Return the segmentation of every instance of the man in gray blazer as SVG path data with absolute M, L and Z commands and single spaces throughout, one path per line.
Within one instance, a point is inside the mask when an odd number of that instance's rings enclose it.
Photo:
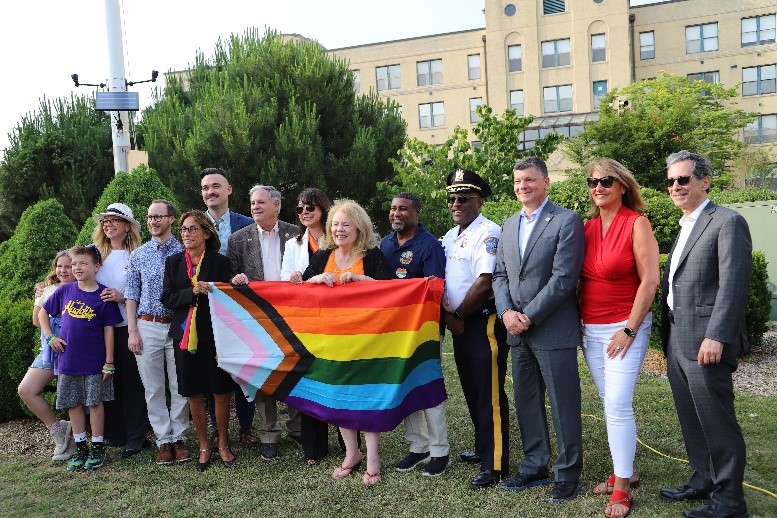
M 232 284 L 246 284 L 250 281 L 280 281 L 281 265 L 286 241 L 298 235 L 300 229 L 296 226 L 277 219 L 282 205 L 280 192 L 272 186 L 256 185 L 249 190 L 251 214 L 255 224 L 249 225 L 234 233 L 229 237 L 227 252 L 231 265 Z M 281 432 L 277 422 L 277 402 L 268 396 L 257 394 L 256 399 L 259 421 L 258 429 L 260 444 L 260 456 L 269 461 L 278 457 L 278 444 Z M 299 443 L 301 435 L 299 413 L 289 407 L 289 420 L 286 427 L 290 437 Z
M 503 489 L 516 491 L 550 483 L 548 467 L 551 451 L 545 406 L 545 392 L 548 392 L 559 452 L 554 465 L 555 482 L 550 497 L 551 502 L 559 502 L 574 499 L 580 490 L 579 478 L 583 463 L 581 411 L 581 393 L 576 350 L 581 343 L 580 318 L 576 295 L 576 288 L 584 257 L 584 237 L 582 220 L 576 213 L 553 204 L 547 197 L 549 179 L 545 163 L 536 156 L 518 160 L 514 168 L 514 192 L 523 205 L 522 211 L 504 221 L 498 249 L 493 283 L 497 312 L 503 320 L 508 333 L 507 340 L 511 347 L 515 406 L 525 456 L 516 475 L 500 485 Z
M 667 360 L 667 370 L 689 460 L 693 473 L 689 482 L 680 488 L 665 488 L 660 491 L 661 497 L 669 501 L 709 500 L 704 506 L 682 513 L 687 517 L 747 517 L 748 513 L 743 492 L 743 481 L 745 462 L 745 442 L 735 414 L 732 373 L 737 367 L 737 355 L 749 352 L 744 319 L 752 267 L 752 245 L 748 224 L 737 212 L 717 205 L 708 199 L 712 167 L 707 157 L 681 150 L 667 158 L 667 186 L 672 202 L 683 211 L 680 231 L 667 262 L 662 288 L 662 341 Z

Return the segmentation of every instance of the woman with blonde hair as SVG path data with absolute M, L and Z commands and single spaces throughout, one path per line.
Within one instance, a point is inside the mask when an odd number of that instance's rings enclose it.
M 629 514 L 632 503 L 630 488 L 636 487 L 639 481 L 633 466 L 636 449 L 636 426 L 633 409 L 633 396 L 637 379 L 646 353 L 652 321 L 651 306 L 659 281 L 659 249 L 649 221 L 641 214 L 646 207 L 633 174 L 619 162 L 603 157 L 589 164 L 587 182 L 590 190 L 592 219 L 585 224 L 585 257 L 579 285 L 579 295 L 584 334 L 584 356 L 603 403 L 609 444 L 614 468 L 613 473 L 607 480 L 594 488 L 594 494 L 612 494 L 605 511 L 605 516 L 622 518 Z
M 329 212 L 321 249 L 312 256 L 309 265 L 302 276 L 306 282 L 325 284 L 330 287 L 351 282 L 392 279 L 392 275 L 382 253 L 378 247 L 379 241 L 373 229 L 372 222 L 364 209 L 354 201 L 345 199 L 336 202 Z M 358 447 L 358 431 L 341 427 L 340 431 L 345 445 L 346 452 L 344 461 L 331 475 L 338 480 L 348 476 L 362 463 L 362 455 Z M 364 432 L 367 452 L 367 467 L 362 480 L 365 485 L 374 485 L 379 481 L 381 468 L 378 449 L 379 434 L 375 432 Z
M 140 224 L 134 217 L 132 209 L 123 203 L 111 203 L 104 211 L 93 216 L 97 224 L 92 234 L 92 240 L 102 259 L 102 264 L 96 275 L 96 281 L 107 287 L 100 295 L 102 300 L 117 302 L 124 321 L 115 327 L 114 336 L 114 347 L 115 375 L 114 379 L 115 399 L 105 403 L 105 439 L 111 444 L 125 446 L 121 458 L 126 458 L 136 454 L 150 445 L 146 439 L 149 424 L 144 390 L 134 355 L 128 348 L 127 312 L 124 294 L 127 282 L 127 275 L 130 253 L 141 245 Z

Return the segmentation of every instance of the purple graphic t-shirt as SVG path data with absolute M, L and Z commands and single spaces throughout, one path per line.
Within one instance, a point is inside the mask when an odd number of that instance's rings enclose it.
M 59 374 L 78 375 L 86 375 L 101 374 L 105 358 L 104 327 L 119 324 L 123 320 L 117 304 L 113 302 L 105 302 L 100 299 L 100 294 L 106 287 L 98 283 L 98 289 L 92 292 L 87 292 L 80 289 L 77 282 L 62 284 L 43 305 L 47 312 L 53 316 L 61 316 L 61 329 L 60 336 L 67 344 L 58 358 L 58 370 Z

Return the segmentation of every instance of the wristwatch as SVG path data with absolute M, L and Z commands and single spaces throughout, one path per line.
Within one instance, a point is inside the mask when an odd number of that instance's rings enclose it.
M 632 338 L 634 338 L 637 336 L 637 332 L 628 327 L 624 327 L 623 332 L 628 336 Z

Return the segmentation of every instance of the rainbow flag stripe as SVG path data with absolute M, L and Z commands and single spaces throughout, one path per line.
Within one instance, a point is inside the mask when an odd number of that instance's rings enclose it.
M 323 421 L 346 428 L 378 432 L 393 430 L 405 417 L 418 410 L 434 407 L 446 399 L 440 358 L 439 321 L 443 279 L 413 279 L 352 283 L 333 287 L 309 284 L 296 285 L 286 282 L 253 282 L 243 287 L 215 282 L 209 299 L 219 366 L 232 375 L 250 400 L 260 391 Z

